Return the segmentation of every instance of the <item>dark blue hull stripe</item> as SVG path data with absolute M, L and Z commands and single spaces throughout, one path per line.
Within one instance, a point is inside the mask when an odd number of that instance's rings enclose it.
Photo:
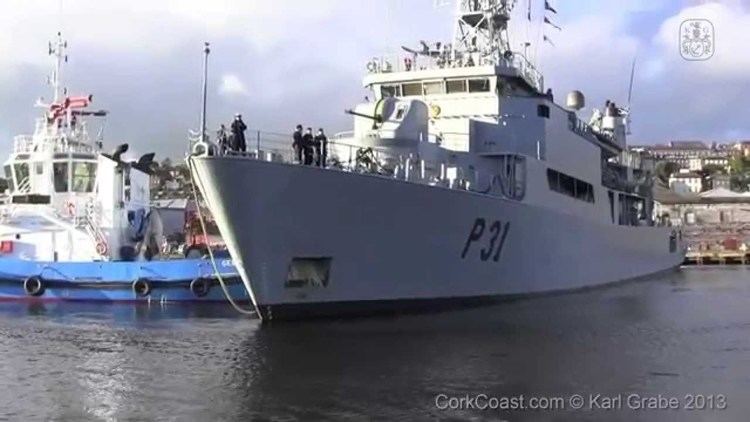
M 85 280 L 86 281 L 51 280 L 43 279 L 44 287 L 53 289 L 57 288 L 72 289 L 105 289 L 109 290 L 126 289 L 132 289 L 132 283 L 136 280 L 118 281 L 107 281 Z M 189 288 L 193 279 L 173 280 L 166 280 L 150 279 L 146 278 L 153 289 L 174 288 Z M 20 279 L 0 278 L 0 289 L 7 286 L 15 286 L 22 287 L 25 279 Z M 222 279 L 228 285 L 235 285 L 242 283 L 241 277 L 235 276 Z M 219 281 L 215 278 L 210 278 L 210 287 L 219 286 Z

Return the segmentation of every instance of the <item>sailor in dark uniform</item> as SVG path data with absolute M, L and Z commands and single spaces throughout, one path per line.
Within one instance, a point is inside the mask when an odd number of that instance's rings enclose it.
M 311 165 L 313 162 L 313 148 L 314 140 L 312 132 L 312 128 L 308 127 L 305 132 L 303 136 L 302 145 L 303 148 L 304 162 L 305 165 Z
M 326 165 L 328 144 L 328 140 L 322 128 L 319 128 L 318 132 L 314 139 L 315 153 L 315 157 L 316 165 L 320 167 L 325 167 Z
M 302 132 L 303 130 L 302 125 L 298 124 L 293 134 L 293 141 L 292 145 L 296 159 L 298 163 L 302 163 L 303 140 L 303 136 Z
M 235 119 L 231 125 L 232 137 L 232 149 L 236 151 L 245 152 L 246 148 L 245 134 L 244 133 L 247 127 L 243 121 L 241 116 L 239 113 L 235 115 Z

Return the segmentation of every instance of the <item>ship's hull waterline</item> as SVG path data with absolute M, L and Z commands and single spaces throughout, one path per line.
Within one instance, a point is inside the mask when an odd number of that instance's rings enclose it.
M 678 267 L 683 259 L 683 251 L 671 237 L 672 228 L 622 226 L 614 224 L 599 224 L 549 208 L 530 206 L 522 203 L 474 193 L 393 180 L 389 178 L 235 157 L 198 157 L 193 159 L 200 186 L 246 285 L 252 289 L 264 318 L 283 319 L 324 315 L 356 314 L 398 309 L 421 309 L 434 306 L 484 302 L 506 297 L 579 289 L 632 279 Z M 325 285 L 289 283 L 289 276 L 293 258 L 325 263 L 328 277 Z

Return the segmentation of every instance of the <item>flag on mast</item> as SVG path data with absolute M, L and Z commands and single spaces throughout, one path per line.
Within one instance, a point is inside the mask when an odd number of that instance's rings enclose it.
M 555 45 L 550 38 L 545 35 L 543 35 L 543 41 L 546 42 L 547 42 L 554 47 Z
M 531 1 L 533 0 L 527 0 L 527 20 L 531 21 Z M 546 4 L 546 0 L 545 0 L 545 4 Z
M 545 16 L 544 19 L 544 23 L 548 24 L 555 28 L 559 30 L 561 30 L 561 27 L 558 26 L 552 22 Z
M 547 0 L 545 0 L 544 7 L 545 5 L 545 10 L 551 11 L 553 13 L 557 14 L 557 11 L 551 6 Z

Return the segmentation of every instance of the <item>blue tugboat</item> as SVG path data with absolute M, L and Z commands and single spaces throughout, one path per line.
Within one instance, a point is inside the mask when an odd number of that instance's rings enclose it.
M 151 208 L 149 187 L 154 154 L 147 154 L 136 160 L 126 160 L 127 144 L 120 145 L 111 153 L 102 152 L 101 130 L 95 141 L 89 136 L 89 118 L 106 117 L 107 111 L 90 111 L 93 96 L 68 96 L 61 83 L 60 76 L 67 44 L 58 33 L 57 41 L 49 47 L 56 67 L 50 80 L 53 90 L 52 101 L 38 100 L 37 106 L 43 108 L 43 116 L 37 120 L 34 135 L 14 138 L 13 152 L 3 167 L 10 187 L 0 206 L 0 299 L 123 301 L 226 301 L 226 294 L 242 302 L 250 299 L 237 271 L 227 255 L 213 259 L 170 259 L 161 253 L 164 237 L 158 212 Z

